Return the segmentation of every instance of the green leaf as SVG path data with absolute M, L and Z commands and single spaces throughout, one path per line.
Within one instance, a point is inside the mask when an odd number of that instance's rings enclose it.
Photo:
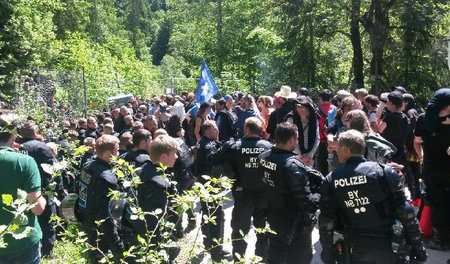
M 25 214 L 21 214 L 16 218 L 14 219 L 13 223 L 16 225 L 20 226 L 27 225 L 28 223 L 28 218 Z
M 17 199 L 18 199 L 24 202 L 27 202 L 28 198 L 28 193 L 26 191 L 19 189 L 17 191 Z
M 34 228 L 29 226 L 24 226 L 26 227 L 21 227 L 15 230 L 11 233 L 12 237 L 18 240 L 21 239 L 25 238 L 30 236 L 33 231 L 35 230 Z
M 5 204 L 7 206 L 11 206 L 13 200 L 13 196 L 10 194 L 2 194 L 2 200 L 3 204 Z

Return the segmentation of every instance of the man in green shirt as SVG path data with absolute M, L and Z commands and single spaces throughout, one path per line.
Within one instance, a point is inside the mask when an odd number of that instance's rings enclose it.
M 17 240 L 7 233 L 4 238 L 7 244 L 6 248 L 0 248 L 0 264 L 13 264 L 18 263 L 23 264 L 40 263 L 40 253 L 39 244 L 42 234 L 36 215 L 40 215 L 44 210 L 46 202 L 41 195 L 41 181 L 39 171 L 36 163 L 33 158 L 19 153 L 15 151 L 11 148 L 17 136 L 9 132 L 12 127 L 8 125 L 4 120 L 0 119 L 0 194 L 10 194 L 16 200 L 18 188 L 28 193 L 28 202 L 37 204 L 31 210 L 24 213 L 29 218 L 25 225 L 35 228 L 27 237 Z M 10 208 L 3 203 L 0 203 L 0 225 L 8 225 L 13 219 L 13 214 L 5 210 Z

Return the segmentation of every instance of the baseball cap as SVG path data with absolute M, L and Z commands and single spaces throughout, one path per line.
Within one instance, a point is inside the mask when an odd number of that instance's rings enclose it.
M 231 95 L 227 94 L 224 98 L 225 102 L 226 101 L 230 99 L 234 99 L 233 98 Z

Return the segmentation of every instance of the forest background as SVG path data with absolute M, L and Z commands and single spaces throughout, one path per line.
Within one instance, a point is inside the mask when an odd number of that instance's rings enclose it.
M 0 0 L 0 99 L 11 102 L 24 92 L 24 81 L 31 78 L 37 84 L 49 82 L 56 88 L 56 97 L 74 105 L 80 102 L 86 84 L 88 101 L 92 107 L 105 105 L 107 96 L 129 91 L 139 97 L 148 98 L 155 94 L 165 94 L 168 87 L 181 91 L 195 92 L 200 71 L 201 59 L 205 59 L 223 94 L 238 90 L 262 94 L 272 94 L 283 84 L 291 85 L 296 91 L 301 87 L 336 90 L 340 89 L 353 90 L 362 86 L 376 94 L 389 90 L 390 85 L 401 85 L 415 95 L 422 107 L 435 89 L 450 86 L 450 74 L 447 60 L 450 24 L 450 5 L 444 0 L 192 0 Z

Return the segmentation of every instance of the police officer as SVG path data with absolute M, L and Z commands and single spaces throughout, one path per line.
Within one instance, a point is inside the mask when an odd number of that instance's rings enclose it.
M 96 247 L 101 251 L 89 251 L 89 256 L 91 263 L 98 263 L 102 258 L 103 254 L 106 254 L 110 249 L 114 257 L 117 262 L 123 255 L 124 249 L 124 245 L 112 220 L 109 216 L 109 193 L 113 190 L 119 190 L 118 178 L 111 172 L 110 158 L 118 156 L 119 141 L 116 137 L 109 135 L 102 135 L 96 142 L 97 157 L 85 165 L 81 174 L 79 183 L 78 200 L 78 206 L 80 211 L 82 226 L 87 235 L 88 242 L 91 246 Z M 99 226 L 94 222 L 104 220 Z
M 264 195 L 264 184 L 262 181 L 262 176 L 259 172 L 259 154 L 271 148 L 272 144 L 265 140 L 261 139 L 262 128 L 263 124 L 261 120 L 255 117 L 250 117 L 246 119 L 244 127 L 244 137 L 236 142 L 230 141 L 224 144 L 220 150 L 211 157 L 213 164 L 219 164 L 225 162 L 229 162 L 234 172 L 234 177 L 235 181 L 233 187 L 234 208 L 233 208 L 231 224 L 232 229 L 233 257 L 237 253 L 242 257 L 244 257 L 247 245 L 240 232 L 246 234 L 250 231 L 251 218 L 253 215 L 253 223 L 256 228 L 264 228 L 267 205 Z M 257 238 L 255 254 L 266 259 L 268 244 L 268 239 L 266 235 L 260 233 Z
M 270 245 L 268 255 L 268 263 L 310 263 L 312 258 L 312 250 L 311 235 L 315 218 L 315 212 L 317 208 L 318 196 L 311 194 L 309 182 L 305 166 L 294 152 L 296 146 L 298 141 L 298 131 L 296 126 L 287 122 L 278 125 L 275 131 L 275 139 L 276 145 L 259 156 L 265 187 L 265 195 L 268 202 L 269 210 L 267 218 L 271 228 L 276 232 L 276 235 L 271 234 L 269 238 Z
M 134 149 L 119 156 L 136 168 L 140 167 L 146 163 L 150 161 L 148 150 L 150 144 L 152 140 L 151 134 L 148 130 L 144 129 L 137 129 L 133 134 L 132 138 Z
M 397 174 L 390 166 L 382 167 L 378 163 L 366 161 L 363 156 L 365 149 L 365 142 L 364 137 L 359 131 L 350 130 L 339 135 L 337 153 L 340 162 L 346 165 L 336 170 L 327 176 L 321 188 L 321 199 L 320 206 L 321 212 L 319 220 L 320 238 L 323 250 L 321 256 L 324 263 L 335 263 L 337 257 L 333 243 L 334 230 L 344 235 L 344 245 L 338 253 L 343 255 L 346 263 L 394 263 L 396 257 L 393 252 L 391 235 L 395 221 L 398 220 L 403 226 L 403 232 L 410 247 L 410 257 L 417 262 L 425 262 L 427 258 L 423 245 L 421 233 L 413 209 L 406 200 L 402 187 L 399 183 Z
M 178 145 L 178 149 L 177 152 L 178 158 L 175 163 L 172 170 L 175 179 L 177 183 L 177 189 L 179 193 L 183 193 L 183 191 L 191 189 L 196 180 L 196 178 L 193 173 L 193 160 L 191 159 L 191 155 L 190 150 L 184 139 L 184 132 L 181 126 L 181 121 L 179 115 L 174 115 L 170 117 L 170 118 L 166 127 L 167 132 L 171 137 L 175 139 Z M 182 225 L 182 221 L 178 221 L 177 231 L 177 235 L 180 237 L 196 228 L 196 220 L 194 214 L 192 210 L 187 210 L 188 220 L 188 224 L 185 230 L 183 230 Z
M 158 226 L 162 217 L 172 223 L 176 223 L 178 219 L 177 215 L 172 211 L 171 202 L 169 195 L 176 195 L 176 188 L 170 182 L 172 179 L 166 176 L 164 171 L 160 170 L 160 164 L 168 168 L 172 168 L 178 158 L 177 154 L 178 144 L 174 139 L 166 135 L 162 135 L 155 138 L 151 143 L 149 147 L 150 157 L 152 162 L 147 162 L 142 166 L 142 170 L 137 172 L 142 183 L 137 187 L 138 199 L 138 204 L 144 212 L 152 212 L 159 210 L 162 212 L 168 212 L 164 215 L 145 214 L 145 223 L 139 220 L 135 221 L 131 221 L 134 231 L 149 243 L 154 244 L 161 241 L 162 237 L 161 232 L 161 226 Z M 168 253 L 170 260 L 175 259 L 179 252 L 179 247 L 175 245 L 167 248 Z M 148 232 L 154 232 L 151 237 L 152 241 L 148 241 L 149 236 L 147 236 Z M 136 243 L 136 241 L 131 241 L 131 243 Z
M 200 127 L 202 136 L 196 145 L 197 151 L 195 155 L 194 167 L 195 175 L 201 183 L 205 183 L 204 179 L 200 176 L 205 175 L 211 175 L 213 166 L 211 162 L 207 158 L 217 151 L 221 144 L 217 141 L 219 132 L 216 123 L 211 120 L 206 120 Z M 207 250 L 212 248 L 211 252 L 211 256 L 214 261 L 220 261 L 225 258 L 231 261 L 232 257 L 231 254 L 223 249 L 221 245 L 217 246 L 213 239 L 222 240 L 224 236 L 224 214 L 222 206 L 220 204 L 212 216 L 208 210 L 208 206 L 205 202 L 201 202 L 202 212 L 204 214 L 211 217 L 215 216 L 216 224 L 210 223 L 202 225 L 202 232 L 204 236 L 203 243 Z
M 42 189 L 45 190 L 52 181 L 52 175 L 44 171 L 42 164 L 46 164 L 53 165 L 54 159 L 51 150 L 44 142 L 36 140 L 36 127 L 33 121 L 26 121 L 20 130 L 22 138 L 21 142 L 22 144 L 21 151 L 34 159 L 38 165 L 41 178 Z M 46 197 L 47 203 L 44 212 L 37 217 L 43 233 L 41 253 L 44 256 L 53 257 L 52 249 L 56 240 L 56 235 L 55 222 L 50 220 L 52 214 L 56 214 L 57 210 L 56 205 L 53 200 Z M 56 186 L 54 191 L 61 195 L 64 190 L 62 177 L 55 178 Z

